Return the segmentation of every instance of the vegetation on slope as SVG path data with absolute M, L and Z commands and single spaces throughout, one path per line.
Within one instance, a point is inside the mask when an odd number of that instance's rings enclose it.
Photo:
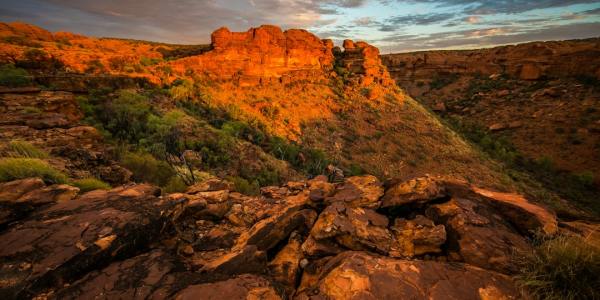
M 520 273 L 517 277 L 518 282 L 529 294 L 537 299 L 597 299 L 600 295 L 600 249 L 590 244 L 583 237 L 567 235 L 559 235 L 558 237 L 541 239 L 537 240 L 534 251 L 520 260 L 521 267 Z

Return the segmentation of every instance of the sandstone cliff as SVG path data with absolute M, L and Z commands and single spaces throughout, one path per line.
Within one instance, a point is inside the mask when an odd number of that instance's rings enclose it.
M 593 174 L 596 182 L 600 182 L 600 160 L 597 154 L 600 141 L 600 116 L 598 109 L 600 102 L 600 93 L 597 88 L 600 77 L 600 39 L 554 42 L 539 42 L 485 49 L 460 51 L 433 51 L 384 55 L 382 59 L 399 85 L 411 95 L 442 115 L 451 118 L 460 118 L 490 131 L 495 138 L 508 138 L 518 150 L 529 158 L 551 160 L 554 167 L 578 174 Z
M 495 74 L 506 74 L 512 77 L 527 80 L 536 80 L 542 78 L 561 78 L 582 75 L 600 77 L 600 39 L 589 39 L 576 41 L 538 42 L 487 49 L 452 51 L 429 51 L 383 55 L 382 59 L 394 79 L 400 82 L 404 81 L 427 80 L 443 74 L 479 75 L 488 76 Z

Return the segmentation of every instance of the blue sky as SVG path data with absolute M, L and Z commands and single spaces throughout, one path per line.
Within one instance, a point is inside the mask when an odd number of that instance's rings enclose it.
M 209 42 L 211 32 L 218 27 L 226 26 L 235 31 L 243 31 L 262 24 L 274 24 L 286 28 L 305 28 L 323 38 L 332 38 L 338 43 L 344 39 L 365 40 L 379 47 L 383 53 L 436 49 L 456 49 L 477 48 L 539 40 L 559 40 L 596 37 L 600 36 L 600 0 L 540 0 L 536 1 L 500 0 L 320 0 L 124 0 L 0 0 L 0 21 L 22 21 L 41 26 L 52 31 L 69 31 L 88 35 L 130 38 L 176 43 L 196 44 Z

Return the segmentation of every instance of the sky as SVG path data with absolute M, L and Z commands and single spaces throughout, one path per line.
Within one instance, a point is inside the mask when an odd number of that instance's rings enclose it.
M 304 28 L 323 38 L 331 38 L 339 45 L 343 39 L 364 40 L 379 47 L 382 53 L 404 52 L 434 49 L 469 49 L 542 40 L 558 40 L 600 37 L 600 0 L 543 0 L 531 1 L 509 0 L 327 0 L 103 0 L 0 0 L 0 22 L 20 21 L 34 24 L 52 31 L 66 31 L 100 37 L 119 37 L 182 44 L 201 44 L 210 42 L 210 33 L 223 25 L 234 31 L 242 31 L 265 24 L 275 24 L 285 29 L 294 28 Z

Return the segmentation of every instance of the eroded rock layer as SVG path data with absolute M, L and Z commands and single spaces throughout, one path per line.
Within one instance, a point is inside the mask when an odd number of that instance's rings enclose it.
M 59 186 L 47 186 L 37 178 L 6 183 L 0 186 L 3 207 L 24 203 L 30 203 L 29 212 L 6 221 L 5 229 L 0 234 L 0 243 L 4 246 L 0 252 L 0 293 L 4 300 L 40 296 L 59 299 L 111 298 L 194 299 L 200 297 L 238 299 L 376 299 L 387 298 L 442 299 L 516 299 L 522 296 L 509 276 L 514 268 L 513 255 L 531 249 L 527 238 L 535 233 L 551 235 L 557 232 L 557 220 L 551 212 L 517 195 L 500 194 L 480 189 L 460 181 L 439 177 L 428 177 L 389 183 L 386 189 L 374 176 L 359 176 L 332 184 L 323 177 L 262 189 L 262 195 L 251 197 L 230 191 L 230 183 L 214 179 L 194 185 L 185 193 L 158 196 L 161 190 L 148 185 L 129 185 L 106 191 L 98 190 L 79 195 L 77 190 Z

